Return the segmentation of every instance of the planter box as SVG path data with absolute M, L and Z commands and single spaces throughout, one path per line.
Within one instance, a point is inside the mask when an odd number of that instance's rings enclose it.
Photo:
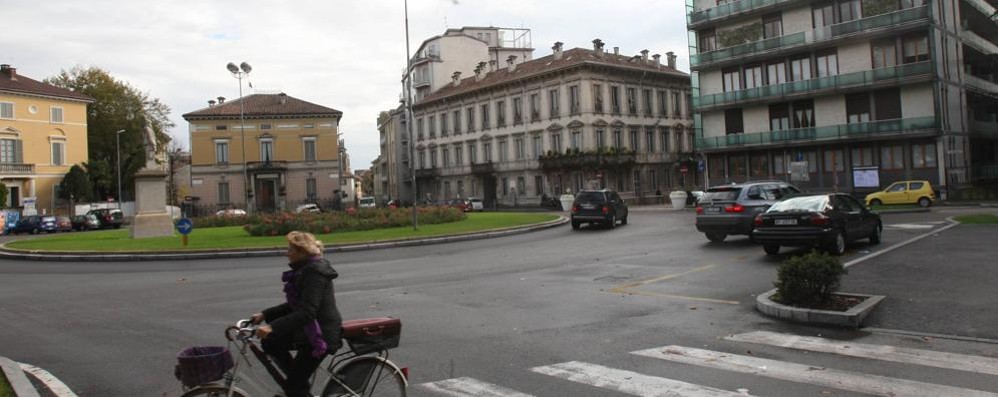
M 811 324 L 828 325 L 857 328 L 862 326 L 863 321 L 885 297 L 881 295 L 869 295 L 849 293 L 835 293 L 835 295 L 862 297 L 867 297 L 864 301 L 844 312 L 812 309 L 789 306 L 772 301 L 771 297 L 778 291 L 774 289 L 757 296 L 756 303 L 756 309 L 765 315 L 790 321 Z

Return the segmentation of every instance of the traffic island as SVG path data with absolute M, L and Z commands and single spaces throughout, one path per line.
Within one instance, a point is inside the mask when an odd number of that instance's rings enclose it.
M 841 297 L 843 302 L 853 301 L 857 303 L 843 310 L 821 310 L 784 305 L 771 300 L 777 292 L 776 288 L 757 296 L 755 309 L 767 316 L 801 323 L 822 325 L 826 325 L 857 328 L 862 326 L 864 320 L 885 297 L 881 295 L 870 295 L 851 293 L 832 293 L 833 296 Z

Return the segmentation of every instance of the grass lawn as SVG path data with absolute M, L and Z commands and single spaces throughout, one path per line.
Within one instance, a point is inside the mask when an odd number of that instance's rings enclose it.
M 998 216 L 991 214 L 973 214 L 969 215 L 958 216 L 954 218 L 954 219 L 963 224 L 998 224 Z
M 451 235 L 505 228 L 540 223 L 557 219 L 557 215 L 541 213 L 469 213 L 466 220 L 447 224 L 420 225 L 418 231 L 413 231 L 411 226 L 355 232 L 335 233 L 316 235 L 327 245 L 372 242 Z M 180 236 L 151 238 L 136 240 L 129 238 L 129 230 L 111 230 L 105 231 L 64 233 L 52 236 L 12 242 L 7 244 L 8 248 L 20 250 L 125 252 L 130 251 L 174 251 L 183 249 Z M 189 236 L 188 250 L 200 250 L 279 247 L 287 247 L 284 236 L 262 237 L 251 236 L 240 227 L 228 227 L 197 229 L 195 224 L 195 229 Z
M 0 371 L 0 397 L 15 397 L 14 393 L 3 371 Z

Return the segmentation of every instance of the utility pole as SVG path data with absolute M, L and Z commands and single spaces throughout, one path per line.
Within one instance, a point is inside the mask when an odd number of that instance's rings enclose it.
M 418 224 L 416 202 L 416 186 L 414 146 L 414 137 L 412 131 L 412 97 L 411 90 L 412 86 L 411 77 L 412 73 L 411 66 L 408 12 L 407 4 L 407 0 L 404 1 L 405 17 L 406 55 L 406 74 L 405 78 L 406 84 L 406 127 L 408 136 L 410 159 L 412 203 L 412 217 L 413 231 L 418 230 Z

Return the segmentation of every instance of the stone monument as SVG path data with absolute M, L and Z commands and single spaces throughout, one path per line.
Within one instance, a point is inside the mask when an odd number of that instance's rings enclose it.
M 146 155 L 146 162 L 143 168 L 138 171 L 134 177 L 135 185 L 135 215 L 132 225 L 131 238 L 142 238 L 168 236 L 173 236 L 174 226 L 172 218 L 166 210 L 167 180 L 168 173 L 164 168 L 162 159 L 158 155 L 156 136 L 147 118 L 142 136 Z

